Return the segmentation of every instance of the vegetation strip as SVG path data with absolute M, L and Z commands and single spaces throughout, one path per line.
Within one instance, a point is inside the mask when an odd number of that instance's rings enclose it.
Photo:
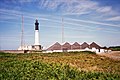
M 65 53 L 59 54 L 61 53 L 47 54 L 14 54 L 0 53 L 0 78 L 1 80 L 12 79 L 17 79 L 15 80 L 24 79 L 30 79 L 45 80 L 49 79 L 58 80 L 69 80 L 90 79 L 108 80 L 109 79 L 120 79 L 119 73 L 120 69 L 116 68 L 120 65 L 119 61 L 114 61 L 112 62 L 110 61 L 111 59 L 105 57 L 101 57 L 94 54 L 88 54 L 89 52 L 85 52 L 81 53 L 78 52 L 74 53 Z M 91 66 L 89 65 L 98 65 L 99 67 L 103 68 L 103 71 L 92 71 L 87 68 Z M 102 61 L 102 62 L 107 65 L 99 65 L 99 63 L 97 64 L 97 61 Z M 78 65 L 74 67 L 70 65 L 73 60 L 75 62 L 74 65 Z M 88 71 L 85 71 L 81 68 L 88 69 Z M 96 60 L 96 64 L 93 62 L 90 61 Z M 85 64 L 85 66 L 82 64 L 80 67 L 80 63 L 83 63 Z M 55 61 L 56 59 L 60 60 L 59 62 Z M 106 63 L 106 59 L 107 61 L 112 63 Z M 110 69 L 115 71 L 113 72 L 108 70 L 111 70 Z M 106 69 L 105 71 L 103 67 L 107 68 Z M 115 64 L 116 64 L 116 66 L 112 66 Z M 80 68 L 81 70 L 78 69 Z M 88 53 L 86 54 L 84 53 Z M 86 65 L 87 63 L 88 65 Z M 51 62 L 52 61 L 54 62 Z M 85 63 L 86 61 L 86 64 Z

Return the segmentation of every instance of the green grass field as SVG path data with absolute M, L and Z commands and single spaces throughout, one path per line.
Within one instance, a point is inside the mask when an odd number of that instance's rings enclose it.
M 28 79 L 33 80 L 82 80 L 80 79 L 87 80 L 91 79 L 94 80 L 120 80 L 120 61 L 116 60 L 113 60 L 106 57 L 96 55 L 95 53 L 89 52 L 72 52 L 70 53 L 36 53 L 18 54 L 0 53 L 0 80 L 24 80 Z

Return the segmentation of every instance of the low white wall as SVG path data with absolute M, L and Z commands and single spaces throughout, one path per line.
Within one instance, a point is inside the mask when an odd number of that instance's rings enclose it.
M 48 53 L 59 52 L 64 52 L 61 50 L 48 50 L 43 52 L 44 53 Z
M 78 51 L 78 52 L 81 51 L 89 51 L 97 53 L 97 54 L 104 53 L 106 51 L 103 49 L 99 49 L 101 50 L 94 48 L 91 49 L 87 48 L 86 49 L 82 49 L 70 50 L 66 50 L 65 52 L 75 52 Z M 47 53 L 60 52 L 64 52 L 63 50 L 48 50 L 50 51 L 46 51 L 43 53 Z

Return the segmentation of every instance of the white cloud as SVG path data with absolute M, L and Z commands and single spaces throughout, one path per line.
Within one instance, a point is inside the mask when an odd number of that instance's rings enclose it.
M 95 31 L 99 29 L 95 27 L 91 27 L 86 24 L 84 25 L 77 23 L 79 22 L 93 24 L 102 25 L 114 27 L 120 27 L 120 25 L 111 24 L 107 23 L 97 22 L 97 21 L 83 20 L 79 19 L 67 18 L 65 16 L 65 19 L 64 24 L 69 25 L 73 25 L 77 27 L 75 28 L 70 28 L 69 26 L 69 29 L 80 30 L 84 31 L 88 29 L 90 30 L 88 31 Z M 50 22 L 57 23 L 61 24 L 62 23 L 61 18 L 60 16 L 45 15 L 38 14 L 34 14 L 34 15 L 31 13 L 23 12 L 25 13 L 23 13 L 25 18 L 36 19 L 36 17 L 37 15 L 39 19 L 42 20 Z M 12 17 L 17 19 L 18 17 L 13 15 L 19 14 L 21 13 L 21 12 L 14 10 L 8 10 L 0 9 L 0 12 L 3 14 L 10 14 L 7 16 L 5 17 L 8 18 L 12 18 Z M 108 31 L 110 30 L 108 30 L 102 29 L 107 32 Z M 33 25 L 29 23 L 30 24 L 25 23 L 28 25 Z M 81 28 L 78 28 L 79 25 Z M 11 13 L 13 16 L 10 15 Z M 68 28 L 67 26 L 66 28 Z M 10 21 L 9 22 L 10 24 Z
M 68 13 L 64 13 L 63 15 L 78 15 L 89 14 L 91 12 L 87 11 L 89 12 L 85 11 L 87 12 L 83 12 L 73 13 L 75 12 L 71 13 L 72 12 Z
M 1 8 L 0 10 L 0 14 L 1 13 L 7 14 L 5 13 L 9 14 L 20 15 L 23 13 L 20 11 L 16 10 L 4 9 Z
M 47 19 L 42 17 L 47 17 L 52 15 L 37 14 L 38 13 L 32 14 L 34 13 L 23 12 L 18 10 L 4 9 L 0 9 L 0 13 L 2 16 L 0 16 L 0 19 L 16 19 L 14 18 L 19 19 L 17 18 L 22 16 L 22 15 L 26 18 L 28 18 L 35 19 L 40 17 L 41 20 L 45 20 Z M 3 16 L 3 15 L 4 15 L 5 16 Z
M 69 36 L 64 36 L 67 38 L 81 38 L 79 39 L 84 38 L 94 38 L 94 36 L 92 35 L 84 35 L 74 36 L 76 35 L 72 36 L 71 35 Z
M 88 13 L 89 9 L 94 9 L 97 5 L 97 3 L 89 0 L 59 0 L 61 1 L 55 0 L 47 0 L 43 2 L 42 0 L 39 4 L 41 8 L 55 9 L 54 10 L 56 9 L 64 13 L 70 13 L 75 14 L 76 13 L 77 14 L 82 12 L 83 14 L 85 10 L 86 13 L 87 11 Z
M 95 18 L 97 19 L 99 18 L 97 18 L 95 17 L 101 16 L 101 18 L 98 19 L 100 19 L 103 21 L 105 20 L 105 17 L 107 17 L 119 15 L 119 13 L 117 11 L 113 10 L 112 6 L 100 6 L 100 3 L 96 1 L 88 0 L 41 0 L 38 6 L 41 8 L 46 9 L 52 10 L 53 11 L 57 11 L 61 14 L 65 16 L 67 15 L 72 16 L 79 16 L 84 14 L 88 16 L 90 15 L 90 17 L 87 18 L 93 18 L 91 15 L 94 14 L 94 20 Z M 100 24 L 102 23 L 98 23 L 96 24 Z M 107 25 L 109 24 L 104 24 Z
M 17 4 L 20 3 L 18 4 L 30 3 L 37 1 L 38 0 L 4 0 L 4 3 L 2 4 L 6 3 L 4 4 L 9 4 L 14 3 L 12 4 Z
M 36 1 L 37 0 L 18 0 L 18 2 L 23 3 L 28 3 Z
M 120 29 L 120 25 L 111 24 L 107 23 L 98 22 L 94 21 L 84 20 L 76 19 L 68 18 L 69 20 L 78 21 L 86 23 L 96 24 L 101 25 L 103 25 L 115 27 L 119 27 Z
M 108 12 L 112 11 L 112 7 L 110 6 L 106 6 L 104 7 L 100 7 L 96 10 L 99 12 L 105 13 Z
M 93 12 L 94 11 L 98 12 L 96 13 L 106 13 L 110 15 L 112 15 L 116 13 L 118 13 L 112 9 L 112 6 L 99 6 L 99 3 L 97 1 L 87 0 L 59 0 L 61 1 L 55 0 L 45 0 L 47 1 L 42 0 L 42 2 L 41 0 L 39 4 L 40 6 L 38 7 L 54 10 L 56 10 L 64 14 L 65 15 L 79 15 Z M 101 14 L 103 15 L 105 14 Z
M 120 21 L 120 16 L 115 16 L 117 17 L 112 17 L 105 20 L 109 21 Z
M 17 2 L 21 4 L 28 3 L 32 2 L 31 3 L 37 2 L 36 6 L 40 7 L 41 8 L 54 11 L 58 11 L 59 12 L 63 14 L 61 15 L 79 15 L 88 14 L 92 14 L 94 11 L 94 14 L 98 14 L 97 13 L 101 15 L 103 15 L 103 19 L 105 15 L 106 16 L 113 15 L 119 15 L 118 12 L 112 9 L 112 6 L 102 6 L 98 5 L 101 4 L 96 1 L 88 0 L 39 0 L 41 1 L 35 0 L 21 0 L 15 1 L 17 0 L 13 0 L 11 1 L 15 3 Z M 8 2 L 10 3 L 9 0 Z

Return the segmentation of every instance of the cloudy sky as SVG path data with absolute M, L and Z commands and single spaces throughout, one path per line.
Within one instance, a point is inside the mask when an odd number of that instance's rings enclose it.
M 16 49 L 20 46 L 21 30 L 22 14 L 24 17 L 24 42 L 26 45 L 30 45 L 34 44 L 34 23 L 37 18 L 40 24 L 40 42 L 43 47 L 46 48 L 56 42 L 62 43 L 61 35 L 62 31 L 62 25 L 64 25 L 64 42 L 70 42 L 71 44 L 75 42 L 79 42 L 80 44 L 84 42 L 91 43 L 91 42 L 95 42 L 102 46 L 113 46 L 120 45 L 120 0 L 0 0 L 0 49 Z M 62 19 L 63 17 L 63 21 L 62 23 Z

